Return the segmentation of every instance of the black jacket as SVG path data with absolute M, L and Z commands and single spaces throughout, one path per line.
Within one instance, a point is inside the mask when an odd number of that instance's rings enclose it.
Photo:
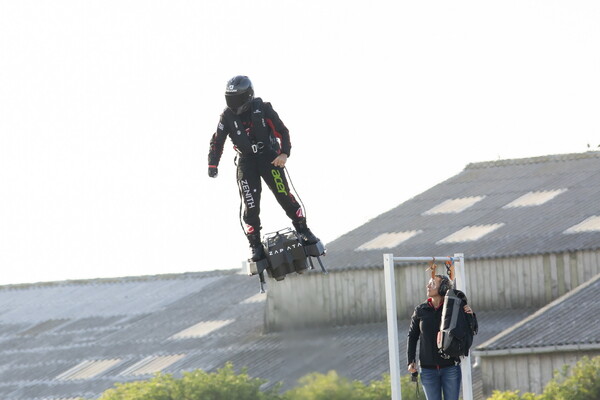
M 270 103 L 264 102 L 259 97 L 252 100 L 250 109 L 246 112 L 240 115 L 236 115 L 227 107 L 221 115 L 217 130 L 213 135 L 210 141 L 210 147 L 208 157 L 208 166 L 218 166 L 227 136 L 231 138 L 235 148 L 243 155 L 251 155 L 251 145 L 256 143 L 261 142 L 268 146 L 272 147 L 275 140 L 279 143 L 275 146 L 280 147 L 279 151 L 289 156 L 291 151 L 291 144 L 288 130 L 272 107 Z
M 419 359 L 421 367 L 429 368 L 444 367 L 460 364 L 460 358 L 445 359 L 440 356 L 437 346 L 437 334 L 439 330 L 442 315 L 443 303 L 436 309 L 428 300 L 416 307 L 412 316 L 408 334 L 407 349 L 407 353 L 408 365 L 416 361 L 416 352 L 417 342 L 419 342 Z

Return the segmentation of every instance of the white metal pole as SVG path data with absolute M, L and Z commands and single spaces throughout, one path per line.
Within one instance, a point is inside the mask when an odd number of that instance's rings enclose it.
M 454 257 L 442 256 L 438 257 L 434 257 L 430 256 L 431 257 L 393 257 L 394 261 L 405 262 L 418 262 L 445 261 L 457 261 Z
M 471 361 L 470 356 L 464 357 L 461 363 L 462 380 L 463 400 L 473 400 L 472 383 L 472 376 Z M 453 256 L 458 260 L 458 267 L 455 263 L 456 285 L 456 289 L 460 290 L 467 293 L 466 271 L 464 261 L 464 256 L 461 252 Z
M 400 371 L 398 338 L 397 315 L 394 266 L 394 259 L 393 254 L 383 254 L 386 301 L 386 307 L 388 334 L 389 360 L 390 364 L 390 374 L 392 394 L 392 400 L 401 400 Z

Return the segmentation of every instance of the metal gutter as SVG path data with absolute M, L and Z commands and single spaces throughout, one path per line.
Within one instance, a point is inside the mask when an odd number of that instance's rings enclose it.
M 471 353 L 477 357 L 490 356 L 488 357 L 515 355 L 536 354 L 553 353 L 562 352 L 585 351 L 596 350 L 600 351 L 600 343 L 590 343 L 588 344 L 580 344 L 560 345 L 537 347 L 515 348 L 492 350 L 475 350 Z

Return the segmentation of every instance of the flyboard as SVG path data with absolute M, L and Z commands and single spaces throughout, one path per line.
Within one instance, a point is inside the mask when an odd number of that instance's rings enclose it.
M 322 273 L 327 274 L 328 272 L 319 257 L 326 255 L 326 249 L 321 241 L 312 244 L 304 243 L 299 234 L 290 228 L 285 228 L 278 231 L 267 234 L 262 238 L 262 243 L 266 257 L 257 261 L 253 261 L 249 260 L 245 262 L 245 271 L 249 276 L 258 275 L 260 279 L 260 292 L 265 293 L 264 287 L 265 283 L 264 272 L 266 271 L 269 277 L 278 281 L 284 280 L 286 275 L 292 273 L 303 274 L 307 269 L 315 270 L 313 258 L 316 258 L 320 266 Z

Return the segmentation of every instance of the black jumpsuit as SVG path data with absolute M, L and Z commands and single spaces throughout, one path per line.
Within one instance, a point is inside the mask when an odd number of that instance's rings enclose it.
M 247 234 L 257 233 L 261 230 L 260 217 L 261 177 L 271 190 L 289 218 L 294 222 L 302 221 L 304 217 L 303 210 L 291 192 L 283 169 L 270 164 L 281 152 L 290 157 L 291 144 L 289 132 L 269 103 L 257 98 L 252 101 L 250 109 L 241 115 L 234 114 L 228 107 L 221 114 L 217 130 L 211 138 L 208 159 L 209 166 L 218 167 L 226 138 L 230 137 L 238 154 L 237 171 L 237 182 L 244 205 L 243 219 L 246 225 L 245 229 Z

